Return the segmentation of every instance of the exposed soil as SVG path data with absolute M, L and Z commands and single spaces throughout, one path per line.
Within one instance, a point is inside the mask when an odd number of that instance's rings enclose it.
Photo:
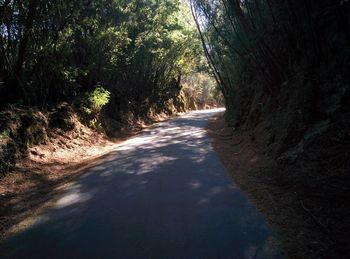
M 115 149 L 121 141 L 133 135 L 137 134 L 143 129 L 148 127 L 153 123 L 163 121 L 167 119 L 167 115 L 158 115 L 146 123 L 144 121 L 140 121 L 124 128 L 117 134 L 119 137 L 115 139 L 109 139 L 103 134 L 97 132 L 83 125 L 76 118 L 74 121 L 74 129 L 69 131 L 56 130 L 50 133 L 49 141 L 44 144 L 32 146 L 28 149 L 26 158 L 19 161 L 13 171 L 0 178 L 0 240 L 10 234 L 15 232 L 27 223 L 28 217 L 38 213 L 54 196 L 63 191 L 65 186 L 84 172 L 86 168 L 91 167 L 99 163 L 101 159 Z
M 227 125 L 222 114 L 211 119 L 208 128 L 209 135 L 212 139 L 214 147 L 219 154 L 221 159 L 236 182 L 279 235 L 285 250 L 290 258 L 348 258 L 348 251 L 344 244 L 348 238 L 346 231 L 346 221 L 339 221 L 335 224 L 329 224 L 337 217 L 325 212 L 336 210 L 328 204 L 329 199 L 321 194 L 316 195 L 313 191 L 302 189 L 287 177 L 289 168 L 280 166 L 269 154 L 268 147 L 270 135 L 264 122 L 257 126 L 254 131 L 247 131 L 235 130 Z M 345 219 L 347 207 L 343 207 L 341 211 Z M 337 229 L 342 229 L 342 234 L 337 235 Z M 299 177 L 303 177 L 302 171 Z

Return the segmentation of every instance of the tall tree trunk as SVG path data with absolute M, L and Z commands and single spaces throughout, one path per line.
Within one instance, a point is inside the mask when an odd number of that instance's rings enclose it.
M 18 53 L 17 58 L 14 69 L 12 84 L 12 92 L 11 97 L 12 101 L 20 100 L 26 102 L 27 102 L 25 90 L 23 85 L 21 81 L 21 77 L 23 65 L 27 51 L 29 42 L 30 34 L 33 27 L 34 20 L 37 6 L 38 6 L 39 0 L 31 0 L 29 4 L 28 12 L 27 17 L 25 23 L 24 32 L 22 37 L 20 41 Z
M 204 37 L 199 24 L 196 16 L 195 13 L 193 5 L 194 5 L 192 0 L 191 0 L 190 4 L 191 10 L 192 15 L 196 24 L 197 29 L 199 33 L 206 58 L 207 58 L 209 65 L 213 71 L 214 77 L 221 90 L 225 97 L 227 94 L 227 88 L 225 87 L 225 83 L 219 71 L 218 70 L 212 57 L 210 54 L 205 42 Z

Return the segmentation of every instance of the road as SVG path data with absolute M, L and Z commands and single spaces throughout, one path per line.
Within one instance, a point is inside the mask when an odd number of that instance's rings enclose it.
M 40 216 L 35 224 L 30 228 L 5 241 L 0 247 L 0 258 L 170 258 L 282 258 L 281 251 L 276 242 L 276 236 L 269 226 L 229 176 L 212 147 L 205 131 L 208 119 L 220 110 L 197 111 L 159 124 L 124 142 L 100 164 L 90 169 L 60 196 L 52 207 Z

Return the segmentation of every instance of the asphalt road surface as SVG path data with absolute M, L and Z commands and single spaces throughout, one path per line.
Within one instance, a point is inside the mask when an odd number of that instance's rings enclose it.
M 0 258 L 161 258 L 283 258 L 281 250 L 277 244 L 276 236 L 269 226 L 229 176 L 212 147 L 206 133 L 205 127 L 209 118 L 221 110 L 197 111 L 159 124 L 124 142 L 99 165 L 90 169 L 69 188 L 64 195 L 60 196 L 54 206 L 41 215 L 33 226 L 6 240 L 0 246 Z

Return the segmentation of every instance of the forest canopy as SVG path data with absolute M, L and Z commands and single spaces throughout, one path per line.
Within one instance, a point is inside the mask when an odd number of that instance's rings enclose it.
M 322 97 L 322 94 L 335 94 L 337 87 L 330 89 L 322 88 L 322 84 L 326 81 L 331 82 L 335 78 L 345 84 L 348 80 L 350 36 L 350 25 L 349 2 L 341 0 L 305 0 L 301 1 L 259 0 L 190 0 L 192 13 L 202 40 L 202 45 L 209 62 L 224 96 L 229 119 L 234 125 L 242 125 L 252 120 L 254 123 L 262 110 L 268 113 L 277 106 L 285 106 L 287 101 L 283 99 L 283 94 L 289 91 L 299 91 L 297 87 L 303 87 L 304 97 L 310 104 L 319 102 L 315 98 Z M 319 112 L 307 110 L 302 114 L 307 114 L 311 112 Z M 301 86 L 307 81 L 309 85 L 305 87 Z M 298 83 L 297 80 L 305 81 Z
M 139 113 L 146 112 L 152 105 L 156 109 L 163 109 L 169 100 L 177 95 L 180 90 L 182 77 L 203 70 L 203 53 L 200 41 L 187 4 L 179 0 L 103 0 L 53 1 L 31 0 L 27 1 L 15 0 L 0 0 L 0 7 L 0 100 L 1 104 L 16 103 L 44 108 L 65 101 L 71 101 L 85 93 L 92 93 L 95 89 L 102 88 L 111 93 L 109 109 L 111 114 L 119 113 L 124 110 Z M 202 64 L 200 69 L 197 64 Z

